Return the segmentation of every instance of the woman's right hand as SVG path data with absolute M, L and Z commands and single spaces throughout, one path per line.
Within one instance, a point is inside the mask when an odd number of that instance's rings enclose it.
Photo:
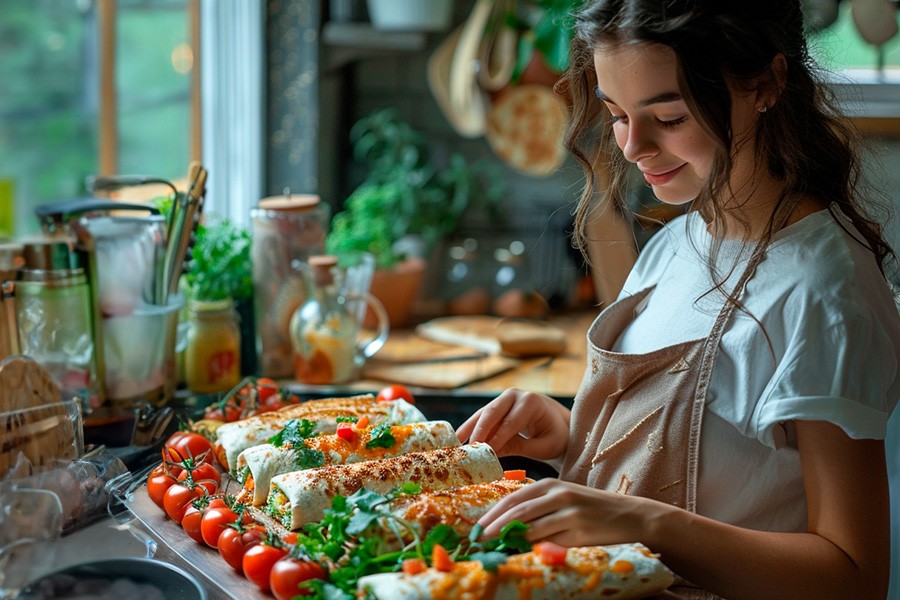
M 512 455 L 526 457 L 544 461 L 554 461 L 561 460 L 567 449 L 570 412 L 562 404 L 545 395 L 510 388 L 476 412 L 457 429 L 457 435 L 461 442 L 487 442 L 500 457 Z

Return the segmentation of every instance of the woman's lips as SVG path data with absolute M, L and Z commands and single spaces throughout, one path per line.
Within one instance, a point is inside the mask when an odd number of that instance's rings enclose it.
M 668 171 L 660 173 L 654 173 L 644 172 L 643 175 L 646 181 L 651 185 L 664 185 L 672 179 L 686 166 L 684 164 L 680 166 Z

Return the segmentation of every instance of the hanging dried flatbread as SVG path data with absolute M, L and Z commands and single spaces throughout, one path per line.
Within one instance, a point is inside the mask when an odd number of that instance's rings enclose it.
M 486 136 L 490 146 L 497 156 L 513 168 L 525 174 L 535 176 L 547 176 L 560 167 L 566 156 L 563 140 L 568 121 L 568 111 L 564 101 L 550 87 L 534 84 L 510 87 L 495 99 L 488 112 L 486 127 Z

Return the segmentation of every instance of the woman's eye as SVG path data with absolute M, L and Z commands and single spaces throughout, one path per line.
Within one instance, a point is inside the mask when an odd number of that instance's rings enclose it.
M 616 115 L 611 113 L 610 116 L 610 122 L 614 124 L 618 122 L 623 122 L 627 120 L 627 117 L 624 115 Z
M 674 128 L 680 125 L 686 121 L 686 117 L 683 116 L 672 120 L 659 120 L 660 125 L 665 128 Z

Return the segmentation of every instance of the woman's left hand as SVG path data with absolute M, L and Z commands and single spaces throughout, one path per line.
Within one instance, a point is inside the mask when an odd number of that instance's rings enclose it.
M 484 536 L 489 538 L 498 536 L 502 527 L 510 521 L 517 520 L 530 526 L 527 536 L 530 541 L 549 540 L 567 547 L 635 542 L 644 539 L 647 520 L 667 509 L 665 505 L 648 499 L 608 492 L 552 478 L 546 478 L 529 485 L 502 499 L 478 521 L 485 528 Z

